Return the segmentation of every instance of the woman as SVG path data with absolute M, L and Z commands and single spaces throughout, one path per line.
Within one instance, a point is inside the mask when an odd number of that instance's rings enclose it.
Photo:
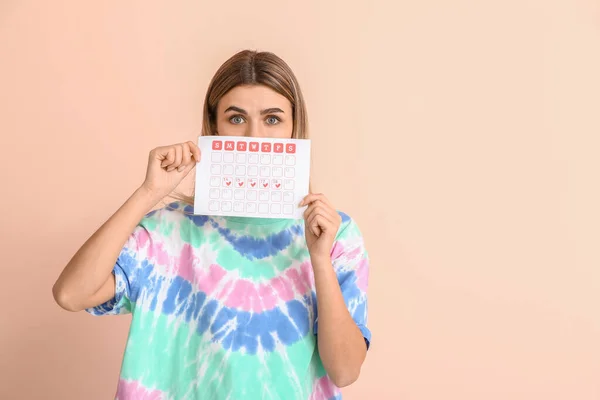
M 145 181 L 121 207 L 91 237 L 72 258 L 52 288 L 57 304 L 69 311 L 85 310 L 94 315 L 133 313 L 116 396 L 121 399 L 340 399 L 340 388 L 352 383 L 358 378 L 372 335 L 366 326 L 367 306 L 368 257 L 357 224 L 345 214 L 337 212 L 323 194 L 309 194 L 298 206 L 307 206 L 303 220 L 201 216 L 192 214 L 193 199 L 180 196 L 180 201 L 149 213 L 162 199 L 168 196 L 201 159 L 200 150 L 193 141 L 154 149 L 150 153 Z M 235 55 L 220 67 L 209 86 L 204 103 L 203 135 L 293 138 L 307 138 L 307 115 L 300 88 L 293 73 L 283 60 L 270 53 L 245 51 Z

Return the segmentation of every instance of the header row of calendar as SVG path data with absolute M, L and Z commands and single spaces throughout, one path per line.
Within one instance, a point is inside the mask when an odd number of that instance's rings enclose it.
M 265 143 L 241 141 L 230 141 L 212 140 L 212 150 L 239 151 L 261 152 L 266 153 L 270 152 L 281 153 L 285 152 L 291 154 L 296 152 L 296 143 L 289 143 L 285 145 L 282 143 Z

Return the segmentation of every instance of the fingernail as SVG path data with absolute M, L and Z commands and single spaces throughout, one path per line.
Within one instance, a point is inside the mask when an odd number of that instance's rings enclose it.
M 184 170 L 185 168 L 185 166 L 181 166 L 177 168 L 178 172 L 180 172 Z

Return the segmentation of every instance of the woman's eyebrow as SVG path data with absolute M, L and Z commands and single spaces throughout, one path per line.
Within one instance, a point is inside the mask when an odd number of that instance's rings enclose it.
M 247 111 L 243 109 L 236 106 L 230 106 L 223 112 L 226 113 L 232 111 L 237 112 L 244 115 L 248 115 Z
M 261 111 L 261 115 L 276 113 L 284 113 L 284 111 L 282 109 L 278 108 L 269 108 Z

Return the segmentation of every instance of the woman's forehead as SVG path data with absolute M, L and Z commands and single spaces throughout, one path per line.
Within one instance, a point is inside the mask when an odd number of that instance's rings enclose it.
M 272 108 L 281 108 L 284 112 L 291 111 L 291 103 L 283 96 L 267 86 L 259 85 L 246 85 L 235 87 L 223 96 L 219 102 L 219 112 L 223 112 L 229 107 L 233 106 L 244 109 L 249 112 L 257 111 L 259 112 L 265 109 Z

